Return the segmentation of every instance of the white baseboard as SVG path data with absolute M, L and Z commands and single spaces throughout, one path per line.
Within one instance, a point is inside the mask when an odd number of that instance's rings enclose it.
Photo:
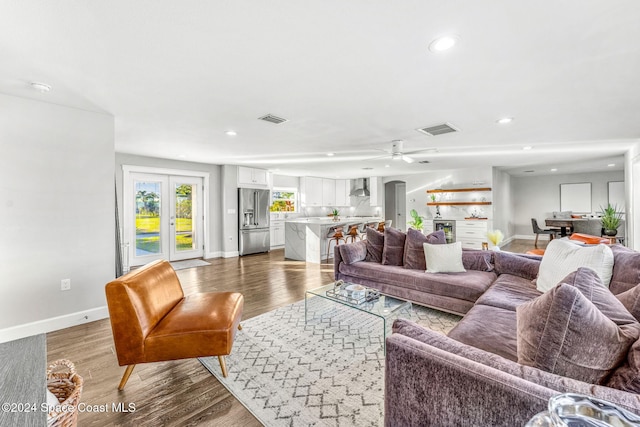
M 217 251 L 213 252 L 209 252 L 205 253 L 204 258 L 205 259 L 215 258 L 219 258 L 223 256 L 223 253 L 220 251 Z
M 222 252 L 222 256 L 223 258 L 227 258 L 238 257 L 239 255 L 239 251 L 233 251 L 229 252 Z
M 82 311 L 46 319 L 2 329 L 0 329 L 0 343 L 49 332 L 74 326 L 107 318 L 109 315 L 107 306 L 103 306 L 96 308 Z

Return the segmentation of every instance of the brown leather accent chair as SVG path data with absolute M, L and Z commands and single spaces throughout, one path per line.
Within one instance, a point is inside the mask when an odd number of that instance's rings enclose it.
M 128 365 L 117 389 L 123 390 L 135 364 L 210 356 L 218 356 L 223 375 L 228 376 L 224 356 L 230 354 L 236 331 L 241 329 L 240 322 L 242 314 L 244 299 L 242 294 L 233 292 L 198 293 L 185 296 L 179 280 L 172 266 L 167 261 L 159 260 L 150 263 L 106 284 L 106 296 L 119 366 Z

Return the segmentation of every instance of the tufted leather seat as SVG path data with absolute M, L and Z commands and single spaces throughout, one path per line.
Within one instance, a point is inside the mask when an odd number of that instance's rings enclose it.
M 106 285 L 106 296 L 119 366 L 128 365 L 118 388 L 122 391 L 136 363 L 143 363 L 218 355 L 223 375 L 228 376 L 224 356 L 230 354 L 236 330 L 241 329 L 240 323 L 244 299 L 242 294 L 233 292 L 223 292 L 201 293 L 185 296 L 178 278 L 169 262 L 160 260 L 148 264 L 125 275 L 111 282 Z

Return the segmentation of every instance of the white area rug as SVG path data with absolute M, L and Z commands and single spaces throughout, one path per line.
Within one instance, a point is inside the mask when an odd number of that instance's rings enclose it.
M 314 311 L 309 314 L 310 321 L 305 325 L 305 309 L 304 300 L 242 322 L 243 330 L 238 331 L 231 355 L 227 356 L 228 377 L 223 379 L 217 358 L 200 358 L 201 363 L 266 426 L 382 426 L 384 419 L 384 370 L 383 331 L 382 320 L 369 314 L 333 303 L 310 304 Z M 411 312 L 403 316 L 431 329 L 446 333 L 459 321 L 461 317 L 414 305 Z
M 170 263 L 174 269 L 174 270 L 178 270 L 196 267 L 211 265 L 211 264 L 205 261 L 198 259 L 191 259 L 193 260 L 175 261 Z

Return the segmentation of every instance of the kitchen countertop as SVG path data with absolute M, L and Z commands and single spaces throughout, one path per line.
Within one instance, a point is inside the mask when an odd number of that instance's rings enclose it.
M 334 221 L 332 217 L 310 217 L 306 218 L 300 218 L 288 219 L 284 220 L 288 223 L 307 224 L 327 225 L 334 224 L 357 223 L 371 222 L 378 221 L 382 221 L 382 218 L 378 217 L 340 217 L 338 221 Z

